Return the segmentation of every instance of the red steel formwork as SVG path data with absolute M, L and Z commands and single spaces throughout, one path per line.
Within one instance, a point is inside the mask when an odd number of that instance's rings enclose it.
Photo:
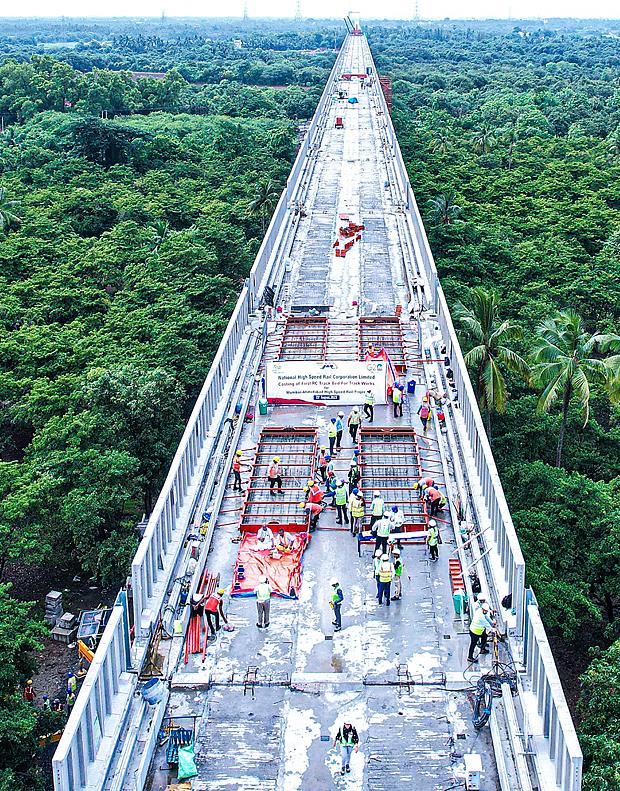
M 326 317 L 302 317 L 288 316 L 285 325 L 277 358 L 282 361 L 303 359 L 313 361 L 323 361 L 326 356 L 328 332 L 328 321 Z
M 377 317 L 360 317 L 358 325 L 358 352 L 360 361 L 364 359 L 369 346 L 373 346 L 377 353 L 382 347 L 386 350 L 398 374 L 402 374 L 406 370 L 405 348 L 400 318 L 396 316 L 379 316 Z
M 317 455 L 317 430 L 312 428 L 270 427 L 262 430 L 258 444 L 253 468 L 250 476 L 240 521 L 240 531 L 245 532 L 256 532 L 263 524 L 277 530 L 281 527 L 290 532 L 300 532 L 307 531 L 309 526 L 309 518 L 299 506 L 304 497 L 303 489 L 308 479 L 314 477 Z M 284 494 L 270 495 L 269 483 L 267 475 L 269 467 L 275 456 L 279 457 Z
M 428 518 L 427 508 L 418 491 L 412 487 L 422 476 L 422 461 L 416 431 L 410 428 L 385 428 L 362 426 L 360 434 L 361 484 L 367 504 L 371 502 L 373 490 L 379 490 L 388 510 L 396 504 L 404 515 L 404 533 L 410 534 L 420 533 L 420 542 L 425 540 Z

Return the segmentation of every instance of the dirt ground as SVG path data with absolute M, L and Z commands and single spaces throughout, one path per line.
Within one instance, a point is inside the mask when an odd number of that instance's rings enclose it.
M 45 597 L 50 590 L 57 590 L 63 592 L 63 609 L 78 616 L 82 610 L 94 609 L 101 605 L 110 606 L 114 601 L 117 592 L 116 588 L 103 589 L 90 580 L 80 577 L 76 569 L 55 567 L 49 565 L 42 569 L 35 570 L 23 564 L 15 563 L 6 568 L 5 581 L 13 583 L 12 595 L 21 600 L 35 602 L 35 615 L 43 619 L 45 610 Z M 64 699 L 66 685 L 65 681 L 68 670 L 77 670 L 78 658 L 76 646 L 70 647 L 46 637 L 42 640 L 44 647 L 37 655 L 38 672 L 33 676 L 34 687 L 40 701 L 42 694 L 48 694 L 52 701 L 56 696 Z

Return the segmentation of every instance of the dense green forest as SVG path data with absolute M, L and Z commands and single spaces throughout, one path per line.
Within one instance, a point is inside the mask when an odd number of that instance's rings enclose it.
M 604 649 L 620 636 L 620 413 L 618 406 L 617 344 L 598 342 L 595 338 L 620 332 L 620 41 L 601 32 L 587 35 L 516 27 L 503 32 L 445 27 L 410 30 L 372 29 L 368 35 L 380 70 L 389 73 L 393 81 L 395 126 L 445 290 L 460 324 L 465 350 L 482 349 L 473 356 L 472 379 L 488 418 L 495 456 L 527 562 L 529 583 L 535 588 L 547 628 L 561 638 L 558 653 L 566 669 L 586 666 L 589 645 Z M 619 642 L 593 662 L 583 681 L 581 734 L 589 765 L 584 788 L 606 791 L 620 788 L 619 706 L 616 689 Z M 506 381 L 505 393 L 494 379 L 478 379 L 483 359 L 493 360 L 494 375 Z M 549 398 L 549 366 L 565 375 Z M 472 316 L 487 320 L 487 333 L 470 333 Z M 506 347 L 530 368 L 520 372 L 516 359 L 501 355 Z M 565 410 L 566 426 L 561 456 L 557 448 Z M 610 363 L 608 380 L 599 376 L 603 359 Z M 550 360 L 549 349 L 564 352 Z M 474 290 L 463 296 L 463 285 Z
M 29 594 L 5 584 L 16 564 L 35 569 L 60 562 L 102 583 L 119 584 L 137 543 L 135 524 L 152 505 L 187 417 L 295 155 L 298 124 L 311 116 L 345 29 L 326 22 L 165 20 L 49 21 L 0 23 L 0 383 L 0 785 L 0 789 L 38 788 L 42 779 L 31 759 L 38 735 L 54 724 L 23 702 L 15 687 L 33 671 L 32 652 L 44 634 L 38 614 L 21 601 Z M 579 713 L 588 791 L 620 790 L 620 504 L 620 425 L 614 377 L 599 377 L 602 363 L 618 351 L 600 340 L 620 327 L 620 24 L 555 21 L 548 24 L 467 23 L 370 25 L 367 32 L 380 70 L 394 80 L 394 122 L 446 292 L 462 333 L 496 458 L 544 618 L 566 669 L 585 670 Z M 548 346 L 573 341 L 563 360 L 571 359 L 569 397 L 559 387 L 549 395 Z M 480 365 L 491 360 L 494 388 L 490 392 Z M 483 329 L 484 357 L 474 357 L 481 339 L 471 327 Z M 131 73 L 166 72 L 163 79 Z

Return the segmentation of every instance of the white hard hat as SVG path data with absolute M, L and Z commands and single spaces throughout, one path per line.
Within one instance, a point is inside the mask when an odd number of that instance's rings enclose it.
M 435 527 L 437 524 L 436 520 L 432 519 L 430 519 L 428 523 L 429 527 Z
M 354 407 L 352 411 L 354 412 L 358 412 L 359 411 L 358 407 Z
M 373 497 L 378 497 L 380 496 L 380 492 L 377 490 L 376 489 L 373 493 Z
M 389 558 L 388 554 L 386 554 L 384 553 L 381 557 L 382 560 L 388 560 Z
M 377 549 L 375 552 L 375 557 L 381 557 L 382 553 L 381 549 Z

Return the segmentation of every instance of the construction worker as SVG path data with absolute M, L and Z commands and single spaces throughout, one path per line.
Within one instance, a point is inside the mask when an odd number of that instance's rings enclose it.
M 381 606 L 384 596 L 386 606 L 390 607 L 390 592 L 392 580 L 394 576 L 394 568 L 387 553 L 383 553 L 381 556 L 378 572 L 379 580 L 378 601 Z
M 360 490 L 357 487 L 353 488 L 349 497 L 348 507 L 351 519 L 351 531 L 354 536 L 361 532 L 364 515 L 365 506 L 363 496 Z
M 377 588 L 377 594 L 376 598 L 379 599 L 379 568 L 380 566 L 382 553 L 380 549 L 374 550 L 373 563 L 373 576 L 374 576 Z
M 310 517 L 310 523 L 309 527 L 311 532 L 318 527 L 318 520 L 321 514 L 326 509 L 326 505 L 322 503 L 301 502 L 300 505 Z
M 204 606 L 207 622 L 211 635 L 215 636 L 220 627 L 220 616 L 226 625 L 228 622 L 223 611 L 223 599 L 225 592 L 225 588 L 218 588 L 207 600 Z M 213 622 L 215 620 L 215 626 Z
M 328 475 L 325 492 L 324 493 L 324 499 L 331 498 L 331 505 L 335 506 L 335 493 L 337 486 L 337 480 L 333 470 L 329 472 L 328 471 Z
M 337 578 L 332 578 L 331 582 L 332 592 L 330 601 L 330 605 L 334 612 L 334 619 L 331 623 L 335 626 L 334 631 L 341 631 L 341 607 L 343 599 L 343 591 Z
M 73 692 L 67 692 L 66 696 L 65 707 L 67 713 L 67 717 L 70 717 L 72 711 L 75 704 L 76 698 L 76 694 Z
M 402 417 L 403 413 L 402 400 L 403 395 L 401 387 L 398 383 L 395 383 L 392 389 L 393 412 L 394 418 Z
M 46 711 L 51 711 L 51 705 L 48 694 L 43 694 L 42 699 L 42 709 Z
M 33 679 L 28 679 L 24 687 L 23 692 L 23 698 L 27 703 L 33 704 L 36 698 L 36 693 L 33 686 Z
M 233 461 L 232 468 L 234 478 L 233 487 L 233 491 L 242 491 L 241 480 L 241 460 L 242 452 L 241 450 L 237 450 Z
M 413 490 L 420 490 L 422 498 L 424 497 L 428 487 L 434 486 L 434 478 L 428 477 L 423 477 L 417 482 L 413 484 Z
M 283 494 L 281 473 L 280 466 L 280 457 L 275 456 L 268 470 L 268 477 L 270 484 L 270 494 L 274 496 L 276 493 L 275 488 L 277 487 L 277 492 Z
M 341 447 L 342 437 L 344 429 L 344 412 L 340 411 L 339 410 L 335 425 L 336 429 L 336 451 L 340 451 L 342 449 Z
M 353 488 L 357 487 L 361 477 L 359 466 L 356 457 L 354 457 L 351 462 L 351 463 L 348 475 L 349 489 L 349 493 L 352 493 Z
M 390 520 L 391 524 L 390 528 L 390 532 L 397 533 L 402 532 L 403 528 L 404 520 L 404 515 L 397 505 L 391 507 Z
M 53 711 L 57 713 L 61 712 L 64 710 L 64 706 L 59 698 L 55 698 L 52 704 L 52 711 Z
M 432 413 L 430 405 L 428 396 L 424 396 L 421 404 L 417 411 L 418 416 L 419 415 L 423 428 L 423 432 L 426 433 L 427 431 L 427 425 L 429 420 L 432 416 Z
M 368 419 L 369 423 L 372 423 L 374 419 L 374 404 L 375 400 L 372 390 L 367 390 L 364 401 L 364 414 Z
M 375 525 L 383 516 L 385 509 L 385 504 L 383 499 L 377 490 L 373 492 L 373 499 L 371 503 L 371 517 L 370 528 L 372 533 L 376 536 L 376 530 Z
M 388 540 L 390 533 L 391 524 L 390 517 L 390 512 L 386 510 L 381 519 L 377 524 L 375 550 L 380 549 L 382 554 L 387 552 Z
M 307 486 L 303 489 L 306 496 L 306 500 L 310 502 L 318 503 L 322 501 L 324 495 L 318 484 L 312 479 L 308 479 Z
M 279 528 L 276 538 L 276 548 L 278 552 L 287 553 L 293 549 L 294 543 L 293 539 L 287 534 L 283 528 Z
M 329 453 L 330 456 L 333 456 L 337 437 L 336 418 L 332 417 L 328 426 Z
M 327 479 L 327 471 L 326 446 L 321 446 L 319 454 L 318 465 L 320 476 L 324 484 Z
M 359 427 L 361 423 L 362 418 L 358 407 L 354 407 L 351 412 L 348 418 L 348 425 L 349 433 L 351 437 L 353 444 L 355 444 L 357 440 L 357 435 Z
M 480 654 L 488 654 L 487 644 L 488 640 L 488 631 L 492 630 L 497 623 L 491 619 L 490 612 L 490 608 L 487 602 L 483 602 L 475 611 L 472 618 L 469 631 L 470 635 L 470 645 L 467 659 L 469 663 L 474 663 L 478 662 L 478 658 L 474 656 L 474 651 L 479 642 L 480 644 Z
M 67 679 L 67 692 L 77 693 L 77 687 L 78 685 L 77 678 L 73 672 L 68 672 L 66 677 Z
M 334 740 L 333 746 L 339 745 L 341 753 L 341 775 L 350 772 L 350 759 L 353 751 L 358 752 L 359 748 L 359 739 L 358 734 L 355 728 L 351 723 L 345 722 L 342 727 L 338 731 Z
M 401 559 L 401 552 L 398 547 L 394 547 L 392 551 L 394 574 L 394 596 L 392 597 L 392 601 L 402 599 L 402 576 L 404 569 L 404 565 Z
M 270 602 L 272 590 L 268 581 L 268 577 L 264 576 L 256 588 L 254 592 L 256 596 L 258 619 L 256 626 L 259 628 L 268 628 L 270 621 Z
M 339 479 L 335 492 L 335 501 L 337 512 L 337 516 L 336 523 L 340 525 L 344 522 L 348 525 L 349 523 L 347 508 L 348 493 L 344 479 Z
M 428 526 L 427 537 L 426 542 L 428 546 L 430 554 L 430 558 L 432 562 L 436 562 L 438 559 L 438 546 L 440 538 L 439 531 L 437 527 L 437 522 L 433 519 L 429 519 Z
M 432 517 L 436 515 L 440 509 L 442 497 L 441 492 L 434 486 L 429 486 L 425 491 L 425 497 L 430 509 L 430 516 Z
M 333 463 L 332 456 L 328 454 L 325 456 L 327 464 L 326 465 L 326 479 L 331 474 L 335 474 L 334 461 Z

